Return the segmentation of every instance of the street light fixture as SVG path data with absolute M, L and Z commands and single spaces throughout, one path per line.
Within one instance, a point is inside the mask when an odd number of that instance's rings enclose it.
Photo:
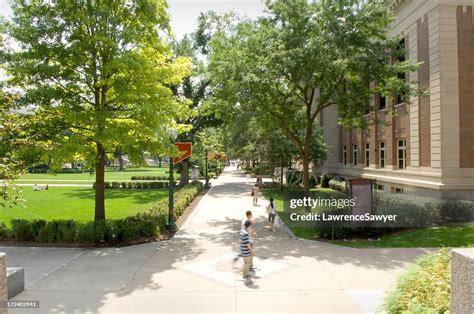
M 170 156 L 169 159 L 169 212 L 168 223 L 167 228 L 169 232 L 176 232 L 177 228 L 175 223 L 174 210 L 174 185 L 173 162 L 173 157 Z M 170 150 L 176 139 L 178 135 L 178 131 L 174 128 L 168 128 L 167 131 L 168 137 L 169 135 L 171 145 Z

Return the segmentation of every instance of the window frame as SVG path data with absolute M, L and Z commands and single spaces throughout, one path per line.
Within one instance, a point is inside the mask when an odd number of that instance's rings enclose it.
M 399 170 L 405 170 L 407 166 L 407 149 L 406 140 L 404 139 L 397 139 L 397 166 Z M 400 157 L 400 153 L 402 153 L 402 157 Z M 402 144 L 402 145 L 399 144 L 403 143 Z M 402 165 L 401 167 L 399 166 Z
M 386 142 L 384 141 L 379 141 L 379 167 L 381 168 L 385 168 L 386 162 Z M 383 154 L 383 158 L 382 156 Z
M 365 166 L 368 167 L 370 166 L 370 143 L 366 143 L 365 146 Z
M 359 145 L 355 144 L 353 146 L 352 156 L 353 158 L 352 162 L 353 160 L 353 166 L 357 166 L 358 164 L 358 146 Z

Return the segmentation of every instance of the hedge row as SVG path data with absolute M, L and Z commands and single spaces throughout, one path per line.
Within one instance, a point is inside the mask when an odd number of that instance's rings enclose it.
M 112 181 L 108 181 L 104 183 L 105 190 L 106 189 L 141 189 L 162 188 L 169 187 L 169 181 L 152 181 L 130 182 Z M 94 190 L 96 185 L 94 182 L 93 186 Z M 177 184 L 176 180 L 175 182 L 174 181 L 175 185 Z
M 17 241 L 26 241 L 72 243 L 115 243 L 136 240 L 143 237 L 151 237 L 159 235 L 158 221 L 137 215 L 136 217 L 130 217 L 123 219 L 119 219 L 96 223 L 94 222 L 80 223 L 73 220 L 52 220 L 54 221 L 16 219 L 12 220 L 12 228 L 10 232 L 2 234 L 4 238 L 10 236 Z
M 168 218 L 168 200 L 162 200 L 148 210 L 135 216 L 95 223 L 95 222 L 80 223 L 73 220 L 56 220 L 52 221 L 16 219 L 12 220 L 12 225 L 11 229 L 7 228 L 5 224 L 0 223 L 0 239 L 3 240 L 9 238 L 19 241 L 53 242 L 68 243 L 104 243 L 113 244 L 125 241 L 131 241 L 146 237 L 156 237 L 166 226 Z M 174 194 L 175 199 L 174 208 L 176 218 L 180 217 L 184 210 L 195 197 L 199 194 L 203 187 L 200 182 L 194 182 L 185 186 Z
M 377 191 L 375 194 L 377 206 L 377 214 L 396 214 L 400 217 L 409 218 L 410 222 L 403 225 L 390 225 L 374 227 L 342 227 L 325 225 L 316 227 L 319 237 L 324 238 L 346 239 L 356 237 L 376 237 L 405 229 L 411 226 L 413 227 L 438 224 L 440 225 L 451 222 L 463 222 L 474 221 L 474 201 L 460 200 L 445 200 L 429 197 L 404 194 L 397 194 Z M 340 214 L 348 215 L 352 213 L 351 208 L 334 208 L 325 212 L 328 214 Z M 344 191 L 345 183 L 331 179 L 330 185 L 334 190 Z M 341 196 L 334 195 L 334 197 L 345 197 Z
M 147 181 L 147 180 L 151 181 L 168 180 L 169 180 L 169 175 L 159 175 L 155 176 L 132 176 L 131 179 L 133 181 Z

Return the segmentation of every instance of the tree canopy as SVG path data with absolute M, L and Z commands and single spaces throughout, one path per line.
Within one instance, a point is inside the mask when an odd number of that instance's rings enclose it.
M 96 220 L 105 220 L 104 189 L 104 172 L 106 156 L 115 152 L 118 147 L 129 154 L 132 159 L 138 160 L 144 150 L 156 154 L 171 153 L 166 130 L 172 125 L 183 131 L 190 127 L 176 123 L 177 119 L 189 115 L 189 104 L 173 94 L 171 86 L 178 84 L 190 73 L 190 59 L 185 57 L 172 58 L 172 53 L 167 6 L 165 0 L 97 1 L 88 0 L 74 1 L 63 0 L 53 1 L 29 1 L 19 0 L 12 3 L 13 17 L 2 25 L 10 43 L 1 54 L 8 76 L 8 86 L 19 91 L 20 96 L 16 104 L 24 114 L 27 135 L 44 143 L 44 154 L 53 165 L 59 166 L 62 162 L 77 159 L 84 161 L 96 171 Z
M 399 94 L 407 102 L 414 91 L 402 74 L 417 68 L 407 61 L 397 61 L 396 55 L 404 53 L 401 49 L 396 49 L 400 39 L 389 37 L 389 26 L 393 18 L 384 1 L 367 1 L 345 0 L 335 1 L 278 0 L 266 2 L 270 14 L 255 21 L 242 21 L 230 32 L 221 32 L 211 41 L 212 51 L 209 69 L 214 83 L 213 88 L 217 110 L 231 118 L 237 111 L 246 110 L 264 121 L 268 121 L 282 129 L 298 150 L 303 163 L 305 189 L 309 190 L 309 165 L 317 118 L 323 109 L 332 106 L 337 106 L 340 118 L 339 123 L 345 127 L 367 127 L 367 120 L 363 115 L 373 110 L 371 100 L 374 95 L 381 94 L 393 100 Z

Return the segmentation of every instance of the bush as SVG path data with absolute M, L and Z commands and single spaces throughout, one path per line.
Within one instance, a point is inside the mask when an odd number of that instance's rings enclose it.
M 439 252 L 427 255 L 421 258 L 401 276 L 399 277 L 397 285 L 394 289 L 388 292 L 384 306 L 387 313 L 445 313 L 449 311 L 450 307 L 450 284 L 451 254 L 448 249 L 443 249 Z
M 169 182 L 167 181 L 153 181 L 149 180 L 151 181 L 141 181 L 129 182 L 113 181 L 109 181 L 105 182 L 104 187 L 106 189 L 130 189 L 134 188 L 138 189 L 161 188 L 165 188 L 169 186 Z M 93 187 L 94 190 L 96 186 L 94 182 Z M 175 179 L 175 185 L 178 183 Z
M 324 188 L 329 188 L 330 177 L 326 174 L 324 174 L 321 181 L 321 187 Z
M 63 242 L 70 243 L 74 242 L 76 237 L 77 231 L 77 223 L 73 220 L 58 220 L 60 221 L 56 221 L 57 225 L 57 229 L 56 240 L 60 242 Z
M 55 242 L 57 239 L 57 227 L 58 225 L 56 221 L 51 221 L 53 222 L 49 222 L 45 223 L 41 229 L 39 229 L 38 233 L 35 238 L 36 241 L 41 242 Z
M 4 223 L 0 223 L 0 240 L 6 240 L 8 237 L 8 231 L 7 227 Z
M 35 236 L 34 237 L 32 226 L 32 222 L 24 219 L 14 219 L 11 221 L 12 225 L 12 234 L 14 238 L 18 241 L 30 241 L 34 240 Z
M 298 186 L 302 184 L 303 182 L 303 173 L 302 171 L 292 170 L 288 170 L 286 174 L 286 181 L 288 185 L 293 186 Z
M 167 175 L 160 175 L 156 176 L 132 176 L 131 179 L 133 181 L 145 181 L 149 180 L 154 181 L 169 180 L 169 176 Z
M 318 180 L 316 176 L 312 175 L 309 179 L 309 184 L 311 188 L 313 188 L 317 186 L 318 182 Z
M 347 190 L 347 186 L 345 181 L 340 181 L 335 179 L 331 179 L 328 184 L 331 189 L 339 191 L 345 193 Z

